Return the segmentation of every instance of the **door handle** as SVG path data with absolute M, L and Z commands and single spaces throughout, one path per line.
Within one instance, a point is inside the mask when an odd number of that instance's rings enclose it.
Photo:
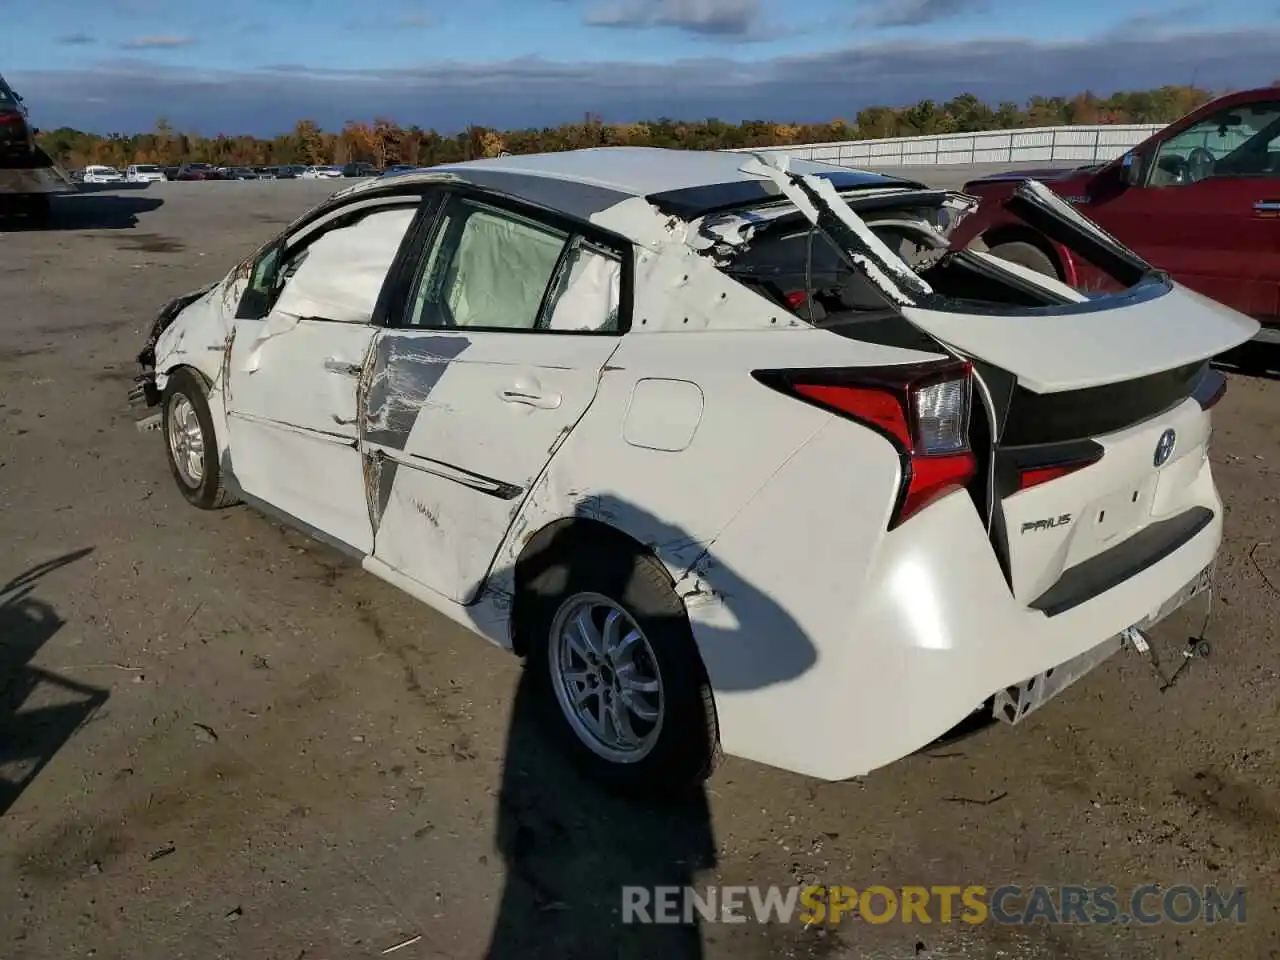
M 334 358 L 326 358 L 324 362 L 324 369 L 329 372 L 351 377 L 359 377 L 362 372 L 362 365 L 338 360 Z
M 1253 208 L 1257 213 L 1272 214 L 1280 215 L 1280 200 L 1264 200 L 1254 204 Z
M 542 393 L 519 387 L 512 387 L 499 391 L 499 395 L 505 402 L 524 405 L 540 409 L 557 409 L 562 400 L 561 395 L 556 393 Z

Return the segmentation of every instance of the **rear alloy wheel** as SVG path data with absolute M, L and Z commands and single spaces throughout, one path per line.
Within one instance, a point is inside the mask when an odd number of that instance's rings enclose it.
M 697 787 L 711 772 L 720 754 L 713 696 L 683 607 L 664 568 L 649 554 L 582 539 L 547 562 L 527 586 L 521 603 L 528 602 L 529 679 L 549 731 L 592 777 L 623 792 L 638 795 L 676 795 Z
M 989 248 L 990 254 L 1001 259 L 1029 268 L 1054 279 L 1059 277 L 1058 271 L 1051 257 L 1037 246 L 1031 243 L 1020 241 L 1012 241 Z
M 616 763 L 634 763 L 651 752 L 663 730 L 664 710 L 662 681 L 653 650 L 643 633 L 620 605 L 602 594 L 578 594 L 564 601 L 551 626 L 551 683 L 561 710 L 581 742 L 604 760 Z
M 225 490 L 216 439 L 204 384 L 200 377 L 190 370 L 180 369 L 170 375 L 162 400 L 162 423 L 170 468 L 179 489 L 190 503 L 202 509 L 217 509 L 236 502 L 234 496 Z

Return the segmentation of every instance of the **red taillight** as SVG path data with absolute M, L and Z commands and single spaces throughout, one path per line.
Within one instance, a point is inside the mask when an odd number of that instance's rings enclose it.
M 0 113 L 0 125 L 9 124 L 17 124 L 19 125 L 25 123 L 24 118 L 21 114 L 15 113 Z
M 1084 462 L 1029 469 L 1021 471 L 1019 477 L 1018 490 L 1022 491 L 1073 473 L 1097 461 L 1092 459 Z
M 971 366 L 966 362 L 947 362 L 868 369 L 769 371 L 755 374 L 761 382 L 857 421 L 883 434 L 899 451 L 903 471 L 902 488 L 889 523 L 890 530 L 947 492 L 966 486 L 977 471 L 976 459 L 969 446 L 968 431 L 972 384 Z
M 1013 484 L 1008 489 L 1009 494 L 1029 489 L 1074 473 L 1100 461 L 1106 452 L 1102 446 L 1092 441 L 1079 441 L 1065 444 L 1007 450 L 1002 453 L 1013 472 Z M 998 465 L 997 472 L 1002 472 Z

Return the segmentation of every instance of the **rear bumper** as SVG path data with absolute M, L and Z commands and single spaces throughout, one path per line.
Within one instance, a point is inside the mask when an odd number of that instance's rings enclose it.
M 824 779 L 839 780 L 866 773 L 919 750 L 951 730 L 999 692 L 1099 649 L 1130 627 L 1152 621 L 1213 562 L 1222 538 L 1222 509 L 1207 463 L 1194 485 L 1196 498 L 1213 516 L 1177 548 L 1088 601 L 1051 617 L 1014 599 L 968 494 L 955 492 L 882 537 L 871 558 L 845 556 L 840 518 L 813 498 L 797 503 L 796 511 L 819 512 L 829 521 L 824 528 L 808 527 L 804 552 L 778 558 L 770 575 L 749 580 L 784 616 L 741 615 L 742 588 L 725 587 L 718 619 L 691 605 L 690 620 L 701 650 L 736 619 L 740 648 L 760 660 L 797 661 L 796 648 L 812 647 L 811 665 L 783 682 L 716 684 L 723 671 L 714 659 L 708 664 L 725 752 Z M 749 508 L 712 549 L 720 565 L 760 569 L 768 563 L 752 558 L 788 518 L 755 518 Z M 822 582 L 825 598 L 812 592 L 813 581 Z M 707 578 L 713 593 L 720 591 L 713 571 Z M 764 622 L 769 637 L 750 636 Z

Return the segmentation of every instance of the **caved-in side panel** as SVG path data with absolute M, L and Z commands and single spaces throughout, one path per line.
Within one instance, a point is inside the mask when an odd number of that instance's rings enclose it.
M 620 342 L 616 338 L 496 331 L 430 333 L 384 333 L 371 374 L 364 433 L 365 454 L 376 458 L 370 487 L 376 495 L 377 557 L 396 569 L 458 603 L 472 601 L 525 495 L 554 452 L 594 400 L 602 366 Z
M 420 413 L 432 403 L 430 396 L 452 360 L 469 346 L 470 340 L 460 335 L 405 334 L 389 332 L 378 336 L 364 375 L 366 379 L 361 407 L 362 440 L 369 463 L 372 519 L 375 529 L 380 525 L 394 486 L 400 460 L 378 455 L 379 447 L 392 452 L 403 452 Z

